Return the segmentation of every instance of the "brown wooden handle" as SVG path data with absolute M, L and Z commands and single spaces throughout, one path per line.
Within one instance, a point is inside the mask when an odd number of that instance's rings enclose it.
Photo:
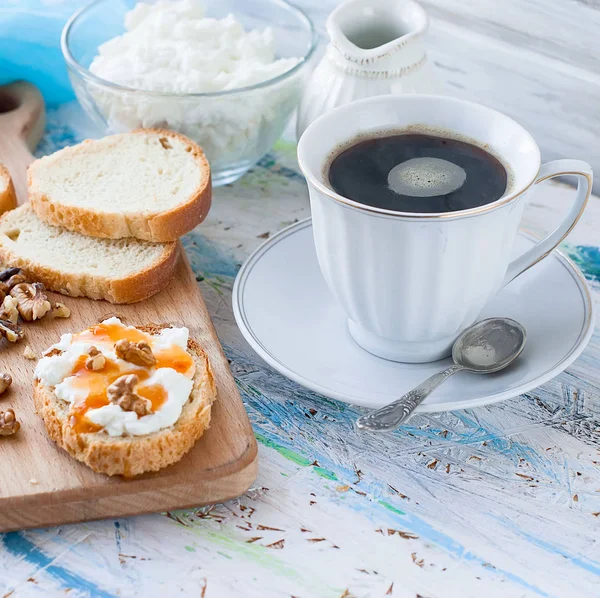
M 34 85 L 24 81 L 20 81 L 0 87 L 0 163 L 5 164 L 12 176 L 20 204 L 27 200 L 26 172 L 28 166 L 34 159 L 31 153 L 35 148 L 43 135 L 45 124 L 45 105 L 42 95 Z

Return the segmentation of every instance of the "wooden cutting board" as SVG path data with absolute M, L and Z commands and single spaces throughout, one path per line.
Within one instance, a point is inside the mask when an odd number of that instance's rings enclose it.
M 221 502 L 244 493 L 254 481 L 257 471 L 257 445 L 246 413 L 190 265 L 185 256 L 179 263 L 174 279 L 167 289 L 146 301 L 134 305 L 116 306 L 102 301 L 54 296 L 71 308 L 71 318 L 62 320 L 45 320 L 25 324 L 26 338 L 17 345 L 0 343 L 0 370 L 13 376 L 13 385 L 0 399 L 0 409 L 13 408 L 21 422 L 21 430 L 14 437 L 0 437 L 0 532 L 19 529 L 154 512 Z M 210 429 L 180 462 L 157 473 L 129 480 L 97 474 L 72 458 L 48 438 L 41 418 L 34 413 L 32 391 L 35 362 L 23 358 L 24 347 L 28 344 L 38 356 L 64 333 L 84 329 L 109 315 L 119 315 L 126 324 L 139 325 L 151 322 L 187 326 L 191 334 L 207 351 L 213 368 L 219 397 L 213 407 Z M 20 83 L 0 88 L 0 159 L 11 171 L 21 204 L 26 198 L 25 170 L 32 159 L 31 153 L 43 133 L 43 101 L 38 91 L 30 85 Z

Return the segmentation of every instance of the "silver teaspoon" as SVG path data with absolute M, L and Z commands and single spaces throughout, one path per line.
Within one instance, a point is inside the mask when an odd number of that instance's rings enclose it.
M 360 429 L 375 431 L 388 431 L 396 428 L 406 421 L 422 401 L 443 382 L 451 376 L 460 371 L 468 371 L 483 374 L 496 372 L 508 366 L 520 355 L 524 348 L 526 340 L 526 330 L 517 322 L 508 318 L 490 318 L 477 323 L 463 331 L 454 344 L 452 350 L 453 365 L 441 372 L 435 374 L 399 399 L 358 419 L 355 425 Z

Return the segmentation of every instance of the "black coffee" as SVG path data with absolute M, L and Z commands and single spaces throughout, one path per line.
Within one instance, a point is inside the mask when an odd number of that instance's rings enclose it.
M 499 160 L 481 148 L 464 141 L 417 133 L 407 133 L 362 140 L 344 150 L 334 158 L 329 167 L 329 180 L 332 187 L 339 194 L 359 203 L 374 207 L 403 212 L 439 213 L 457 211 L 477 207 L 496 201 L 505 193 L 507 185 L 507 171 Z

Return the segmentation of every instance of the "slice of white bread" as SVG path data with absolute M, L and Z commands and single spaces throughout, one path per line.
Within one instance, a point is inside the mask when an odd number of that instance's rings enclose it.
M 111 437 L 104 432 L 77 433 L 69 423 L 69 404 L 57 398 L 52 387 L 43 386 L 37 379 L 34 385 L 34 401 L 37 412 L 43 419 L 50 437 L 71 455 L 97 472 L 109 475 L 135 476 L 150 471 L 156 471 L 180 460 L 191 448 L 209 426 L 211 413 L 211 405 L 216 397 L 216 388 L 207 355 L 197 342 L 189 339 L 188 350 L 193 357 L 196 365 L 194 384 L 190 398 L 183 408 L 181 416 L 173 426 L 142 436 Z M 164 326 L 150 325 L 138 327 L 143 331 L 157 335 Z
M 28 169 L 28 192 L 30 200 L 38 217 L 48 223 L 90 236 L 115 239 L 130 237 L 157 242 L 174 241 L 197 226 L 207 215 L 211 202 L 211 187 L 210 168 L 202 150 L 193 142 L 179 133 L 158 129 L 141 129 L 133 132 L 109 136 L 99 140 L 88 140 L 35 161 Z
M 179 242 L 160 244 L 132 239 L 109 240 L 89 237 L 47 224 L 38 219 L 29 203 L 0 216 L 0 259 L 5 265 L 22 268 L 34 280 L 41 282 L 50 290 L 75 297 L 84 296 L 93 299 L 103 299 L 113 303 L 132 303 L 148 298 L 166 287 L 172 277 L 179 255 Z
M 0 214 L 13 209 L 17 206 L 17 199 L 15 189 L 9 172 L 7 168 L 0 163 Z

